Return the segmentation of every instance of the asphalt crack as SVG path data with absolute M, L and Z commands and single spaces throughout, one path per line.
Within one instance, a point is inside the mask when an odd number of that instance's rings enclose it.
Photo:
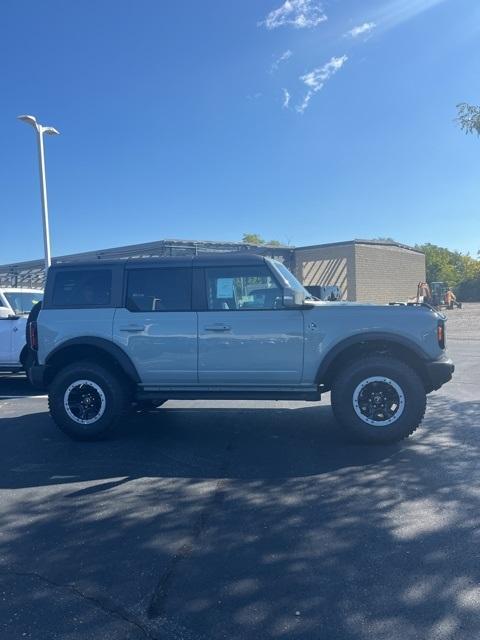
M 152 635 L 140 622 L 130 616 L 122 609 L 118 607 L 112 606 L 107 602 L 95 597 L 87 595 L 71 584 L 65 583 L 60 583 L 53 580 L 36 572 L 18 571 L 10 570 L 4 571 L 0 571 L 0 576 L 9 576 L 33 578 L 45 583 L 54 588 L 64 590 L 88 602 L 106 614 L 117 618 L 135 627 L 149 640 L 161 640 L 156 636 Z
M 147 615 L 149 619 L 157 618 L 163 615 L 167 599 L 180 565 L 184 561 L 192 554 L 211 516 L 222 504 L 225 494 L 223 489 L 226 481 L 223 477 L 217 481 L 210 497 L 205 506 L 201 511 L 194 523 L 192 532 L 190 536 L 190 541 L 184 544 L 171 558 L 166 568 L 160 577 L 154 590 L 147 611 Z M 227 456 L 224 463 L 219 471 L 219 475 L 226 476 L 230 463 L 229 455 L 233 448 L 232 440 L 230 440 L 225 449 Z

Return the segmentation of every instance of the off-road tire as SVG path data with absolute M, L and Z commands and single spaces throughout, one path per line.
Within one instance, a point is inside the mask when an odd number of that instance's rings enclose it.
M 131 401 L 129 389 L 123 380 L 108 369 L 94 362 L 80 361 L 65 367 L 56 374 L 48 390 L 48 402 L 51 417 L 58 427 L 71 438 L 77 440 L 96 440 L 103 439 L 110 435 L 115 426 L 125 413 Z M 103 391 L 105 402 L 104 414 L 93 424 L 83 425 L 76 422 L 69 416 L 64 404 L 65 393 L 71 384 L 78 380 L 89 380 L 96 384 Z
M 355 440 L 373 444 L 384 444 L 399 441 L 413 434 L 423 420 L 426 408 L 426 394 L 425 387 L 418 373 L 411 367 L 405 363 L 392 357 L 377 355 L 363 357 L 360 361 L 349 362 L 337 375 L 332 385 L 331 396 L 332 407 L 335 417 L 340 424 Z M 368 424 L 357 415 L 354 405 L 354 397 L 355 391 L 362 382 L 377 376 L 385 377 L 398 385 L 403 393 L 404 397 L 403 413 L 391 424 L 384 426 L 375 426 Z

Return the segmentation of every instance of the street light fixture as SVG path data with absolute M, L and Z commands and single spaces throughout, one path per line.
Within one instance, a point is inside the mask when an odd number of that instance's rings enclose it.
M 52 135 L 60 135 L 56 128 L 44 126 L 37 122 L 36 118 L 31 115 L 20 115 L 18 119 L 31 125 L 37 131 L 37 137 L 39 161 L 40 185 L 42 206 L 43 222 L 44 247 L 45 257 L 45 270 L 47 271 L 51 264 L 50 237 L 47 193 L 46 180 L 43 134 Z

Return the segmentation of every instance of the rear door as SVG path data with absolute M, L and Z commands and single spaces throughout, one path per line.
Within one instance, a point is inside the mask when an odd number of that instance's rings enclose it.
M 303 312 L 297 309 L 284 309 L 283 304 L 283 288 L 277 283 L 265 262 L 242 266 L 229 266 L 207 267 L 202 271 L 206 290 L 206 310 L 199 312 L 199 382 L 203 384 L 228 385 L 295 385 L 301 382 L 303 367 Z
M 190 384 L 197 382 L 197 314 L 192 309 L 192 269 L 191 262 L 178 266 L 150 265 L 128 266 L 125 271 L 125 307 L 116 309 L 113 328 L 113 340 L 123 348 L 135 365 L 143 383 L 166 385 Z

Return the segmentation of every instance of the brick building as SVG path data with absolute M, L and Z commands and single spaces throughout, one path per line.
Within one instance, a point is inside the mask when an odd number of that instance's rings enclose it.
M 420 251 L 398 243 L 366 240 L 353 240 L 349 241 L 296 248 L 294 258 L 296 276 L 306 285 L 338 285 L 343 293 L 343 299 L 353 301 L 386 303 L 392 301 L 404 301 L 416 295 L 418 282 L 426 280 L 425 255 Z

